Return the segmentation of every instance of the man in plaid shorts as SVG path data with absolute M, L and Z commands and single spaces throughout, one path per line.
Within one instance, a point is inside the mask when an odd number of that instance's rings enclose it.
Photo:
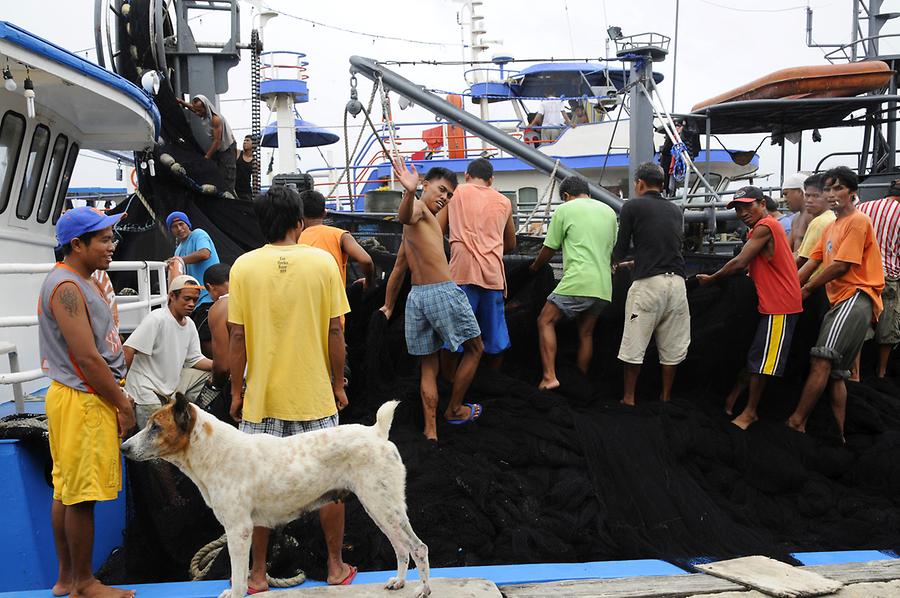
M 285 187 L 274 187 L 252 203 L 268 245 L 238 257 L 231 269 L 228 314 L 230 326 L 230 369 L 232 384 L 231 414 L 244 432 L 252 434 L 264 433 L 284 437 L 338 425 L 338 413 L 348 402 L 343 386 L 345 348 L 340 318 L 350 311 L 340 273 L 332 256 L 326 251 L 297 243 L 302 230 L 303 203 L 295 190 Z M 352 582 L 358 570 L 342 561 L 344 507 L 343 503 L 331 503 L 320 508 L 320 519 L 328 551 L 328 583 L 345 585 Z M 266 555 L 270 529 L 256 527 L 253 531 L 249 585 L 251 593 L 267 590 L 266 573 Z M 246 367 L 246 392 L 242 391 Z
M 411 272 L 412 286 L 407 299 L 405 318 L 405 333 L 409 354 L 421 356 L 421 376 L 420 387 L 424 416 L 424 434 L 428 440 L 437 441 L 436 414 L 438 403 L 437 377 L 439 368 L 439 351 L 445 344 L 452 352 L 463 346 L 463 355 L 455 375 L 451 397 L 444 417 L 449 424 L 465 424 L 475 421 L 483 413 L 481 404 L 462 402 L 476 371 L 484 349 L 480 329 L 466 295 L 452 280 L 443 244 L 443 233 L 435 215 L 451 201 L 457 182 L 456 174 L 442 167 L 431 168 L 424 177 L 422 197 L 416 200 L 415 192 L 419 183 L 419 177 L 414 166 L 408 169 L 398 157 L 393 166 L 405 192 L 398 210 L 398 219 L 404 226 L 402 241 Z

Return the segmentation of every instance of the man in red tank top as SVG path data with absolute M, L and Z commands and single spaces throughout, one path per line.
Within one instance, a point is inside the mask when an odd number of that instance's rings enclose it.
M 698 281 L 704 285 L 747 269 L 757 291 L 759 312 L 762 316 L 749 352 L 746 366 L 750 377 L 748 402 L 743 412 L 731 422 L 744 430 L 758 419 L 757 410 L 768 376 L 783 376 L 796 323 L 803 309 L 799 280 L 791 248 L 786 234 L 780 223 L 767 213 L 765 196 L 759 188 L 749 186 L 738 189 L 728 207 L 734 208 L 738 216 L 751 230 L 741 253 L 712 275 L 698 275 Z M 726 411 L 730 412 L 743 387 L 740 380 L 726 401 Z

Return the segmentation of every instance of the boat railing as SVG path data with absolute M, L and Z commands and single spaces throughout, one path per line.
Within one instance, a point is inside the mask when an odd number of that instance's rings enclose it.
M 166 266 L 164 262 L 152 261 L 122 261 L 111 263 L 108 271 L 121 272 L 135 272 L 137 276 L 137 296 L 116 295 L 115 302 L 120 318 L 120 331 L 133 331 L 143 318 L 155 307 L 165 305 L 167 300 Z M 10 374 L 0 374 L 0 385 L 12 385 L 17 414 L 24 412 L 23 395 L 20 385 L 46 377 L 43 370 L 39 368 L 19 371 L 18 352 L 15 344 L 0 340 L 0 355 L 8 355 L 10 363 Z M 0 276 L 11 275 L 46 274 L 53 269 L 56 263 L 0 263 Z M 39 318 L 35 315 L 0 315 L 0 329 L 37 326 Z M 158 289 L 157 293 L 152 293 L 154 278 Z
M 856 45 L 863 45 L 863 50 L 865 50 L 865 44 L 875 41 L 880 41 L 886 39 L 900 37 L 900 33 L 891 33 L 865 37 L 843 44 L 825 54 L 823 57 L 831 63 L 840 62 L 853 62 L 857 60 L 865 58 L 864 51 L 861 56 L 856 50 Z
M 276 51 L 264 52 L 260 54 L 260 76 L 262 80 L 280 80 L 293 79 L 304 81 L 308 79 L 307 70 L 309 63 L 303 59 L 307 56 L 302 52 L 284 51 L 280 50 Z
M 651 32 L 645 32 L 627 36 L 623 36 L 613 39 L 616 49 L 618 55 L 634 50 L 643 50 L 649 48 L 654 48 L 668 52 L 669 46 L 671 41 L 670 37 L 662 34 Z
M 479 83 L 506 83 L 508 79 L 517 75 L 521 71 L 507 69 L 501 66 L 497 67 L 477 67 L 469 69 L 464 72 L 464 79 L 469 86 Z

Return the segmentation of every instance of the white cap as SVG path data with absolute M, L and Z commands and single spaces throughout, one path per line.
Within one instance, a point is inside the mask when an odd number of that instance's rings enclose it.
M 179 275 L 172 280 L 169 287 L 169 292 L 179 291 L 185 289 L 194 289 L 203 290 L 203 288 L 196 279 L 188 275 Z
M 804 182 L 810 175 L 802 172 L 798 172 L 785 177 L 782 185 L 782 189 L 804 189 Z

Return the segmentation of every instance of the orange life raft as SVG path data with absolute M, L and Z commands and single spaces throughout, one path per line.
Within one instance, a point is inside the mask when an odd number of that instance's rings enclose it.
M 877 61 L 854 62 L 856 63 L 796 67 L 779 70 L 739 87 L 694 105 L 692 113 L 715 104 L 745 100 L 807 98 L 849 97 L 873 90 L 887 85 L 894 73 L 885 62 Z

